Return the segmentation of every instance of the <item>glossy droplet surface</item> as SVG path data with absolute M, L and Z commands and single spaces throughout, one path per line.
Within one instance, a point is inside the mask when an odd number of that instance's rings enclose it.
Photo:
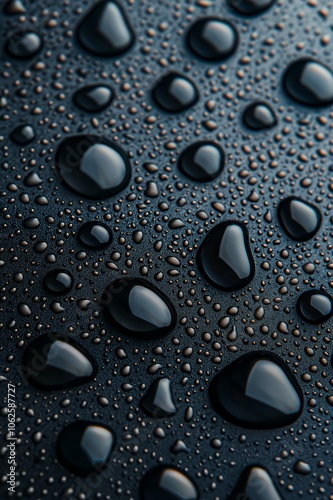
M 272 6 L 276 0 L 227 0 L 227 3 L 232 7 L 239 13 L 245 15 L 255 15 L 260 13 Z
M 6 43 L 6 49 L 8 53 L 12 56 L 16 58 L 23 59 L 28 59 L 33 57 L 41 50 L 42 46 L 42 41 L 40 37 L 37 33 L 30 31 L 17 31 L 19 32 L 11 33 L 9 36 Z
M 49 271 L 44 278 L 44 287 L 47 292 L 58 295 L 62 295 L 68 293 L 72 289 L 73 283 L 73 278 L 71 274 L 67 270 L 63 269 L 54 269 Z
M 306 241 L 314 237 L 320 227 L 322 218 L 319 210 L 313 205 L 299 198 L 291 196 L 281 201 L 278 207 L 278 218 L 281 225 L 286 234 L 292 239 L 296 241 Z
M 92 112 L 99 112 L 103 110 L 108 107 L 111 102 L 113 98 L 113 92 L 111 88 L 105 85 L 89 85 L 80 89 L 74 94 L 73 99 L 75 104 L 80 108 L 85 111 Z
M 183 151 L 180 157 L 178 165 L 182 173 L 191 179 L 200 182 L 208 182 L 219 176 L 223 169 L 225 164 L 225 155 L 223 149 L 219 144 L 209 141 L 200 141 L 191 145 Z
M 302 410 L 302 393 L 295 378 L 282 360 L 273 354 L 265 352 L 253 352 L 244 355 L 220 371 L 214 378 L 209 387 L 209 394 L 211 403 L 217 413 L 227 420 L 242 427 L 260 429 L 271 429 L 289 425 L 298 418 Z
M 210 61 L 219 61 L 224 59 L 233 54 L 237 47 L 238 43 L 238 35 L 234 26 L 227 21 L 216 18 L 206 18 L 200 19 L 193 24 L 188 34 L 187 41 L 190 48 L 195 54 L 203 59 Z
M 167 297 L 157 288 L 146 280 L 139 278 L 121 278 L 112 282 L 105 291 L 102 298 L 102 302 L 106 312 L 112 324 L 122 332 L 131 336 L 137 339 L 154 339 L 165 335 L 171 331 L 175 325 L 176 319 L 175 311 L 173 306 Z
M 81 385 L 93 379 L 96 373 L 94 362 L 89 354 L 75 342 L 71 339 L 65 336 L 58 336 L 54 334 L 45 334 L 32 341 L 27 348 L 24 353 L 21 365 L 22 372 L 29 383 L 30 384 L 40 389 L 47 390 L 63 389 Z
M 165 378 L 155 379 L 151 385 L 146 393 L 141 400 L 141 406 L 144 412 L 148 415 L 154 418 L 158 418 L 167 417 L 172 415 L 176 413 L 176 408 L 173 399 L 171 391 L 171 383 L 169 379 Z
M 249 244 L 247 230 L 245 225 L 236 221 L 226 221 L 217 225 L 210 230 L 199 249 L 197 257 L 197 261 L 201 271 L 209 282 L 214 286 L 226 292 L 234 291 L 245 287 L 253 278 L 255 269 L 254 262 Z
M 149 470 L 142 479 L 141 486 L 141 500 L 198 500 L 199 496 L 197 488 L 193 481 L 184 473 L 180 470 L 169 466 L 156 466 Z
M 55 161 L 58 175 L 65 185 L 77 194 L 87 198 L 98 199 L 102 199 L 110 197 L 118 193 L 128 184 L 130 176 L 130 166 L 124 151 L 117 145 L 106 139 L 101 139 L 97 136 L 91 135 L 79 135 L 70 137 L 62 141 L 57 150 Z
M 235 488 L 232 493 L 228 498 L 228 500 L 242 499 L 243 500 L 283 500 L 274 484 L 270 475 L 264 468 L 257 466 L 249 466 L 243 471 Z
M 291 63 L 287 69 L 284 78 L 285 87 L 290 96 L 301 103 L 311 106 L 322 106 L 331 104 L 333 101 L 333 73 L 331 69 L 318 61 L 308 58 L 302 58 Z
M 59 462 L 65 467 L 76 474 L 82 476 L 101 472 L 108 462 L 112 451 L 115 445 L 115 436 L 112 430 L 106 426 L 95 422 L 83 421 L 78 420 L 65 427 L 60 433 L 57 440 L 57 454 Z
M 153 97 L 157 104 L 164 110 L 171 113 L 178 113 L 183 111 L 195 104 L 200 96 L 194 83 L 186 77 L 177 72 L 170 72 L 162 78 L 155 86 L 153 90 Z
M 10 135 L 11 139 L 16 143 L 20 145 L 25 145 L 33 141 L 35 137 L 35 133 L 33 128 L 31 125 L 25 124 L 26 125 L 21 125 L 14 129 Z
M 319 324 L 324 323 L 332 316 L 333 312 L 333 301 L 329 294 L 321 290 L 310 290 L 301 294 L 298 299 L 297 306 L 297 311 L 301 318 L 308 323 L 313 324 Z
M 277 119 L 275 114 L 271 107 L 267 104 L 262 102 L 255 102 L 246 108 L 243 118 L 245 125 L 249 128 L 255 130 L 260 130 L 273 127 L 277 124 Z
M 85 223 L 79 228 L 77 237 L 80 244 L 86 247 L 91 249 L 100 250 L 105 248 L 111 244 L 112 240 L 112 233 L 110 229 L 106 224 L 99 222 L 94 221 L 90 221 Z
M 77 33 L 79 41 L 86 50 L 98 56 L 111 57 L 119 56 L 128 50 L 134 42 L 134 34 L 122 8 L 118 3 L 110 0 L 105 0 L 95 4 L 89 12 L 85 16 L 79 25 Z

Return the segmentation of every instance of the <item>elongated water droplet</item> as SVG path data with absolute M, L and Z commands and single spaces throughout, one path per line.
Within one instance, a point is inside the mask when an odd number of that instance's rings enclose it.
M 176 413 L 176 408 L 173 399 L 171 391 L 171 383 L 169 379 L 165 378 L 155 379 L 144 396 L 141 400 L 141 406 L 144 412 L 148 415 L 154 418 L 168 417 Z
M 269 474 L 264 468 L 257 466 L 248 466 L 243 472 L 235 488 L 232 493 L 228 498 L 228 500 L 242 499 L 247 500 L 282 500 L 282 499 Z
M 280 203 L 277 211 L 280 224 L 287 235 L 292 239 L 296 241 L 306 241 L 312 238 L 316 234 L 320 227 L 322 218 L 318 209 L 313 205 L 299 198 L 293 196 L 284 199 Z

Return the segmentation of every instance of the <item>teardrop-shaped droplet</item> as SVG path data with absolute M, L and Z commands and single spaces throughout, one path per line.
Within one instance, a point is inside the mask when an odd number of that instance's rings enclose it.
M 183 111 L 195 104 L 200 96 L 194 83 L 186 77 L 176 72 L 170 72 L 162 78 L 160 80 L 153 89 L 153 96 L 157 104 L 164 110 L 171 113 L 178 113 Z
M 5 46 L 8 53 L 12 56 L 19 59 L 28 59 L 33 57 L 41 50 L 42 46 L 42 41 L 40 37 L 37 33 L 30 31 L 18 31 L 9 35 Z
M 155 379 L 144 396 L 141 400 L 141 406 L 144 412 L 148 415 L 154 418 L 158 418 L 167 417 L 172 415 L 176 413 L 176 408 L 173 399 L 171 391 L 171 383 L 169 379 L 165 378 Z
M 77 475 L 84 476 L 91 474 L 101 473 L 108 462 L 112 451 L 115 445 L 115 434 L 110 428 L 104 425 L 94 422 L 78 420 L 65 427 L 60 433 L 57 440 L 57 456 L 60 463 L 69 470 Z
M 4 12 L 7 14 L 12 15 L 24 14 L 26 11 L 25 7 L 22 1 L 20 0 L 8 0 L 5 4 L 4 8 Z
M 90 11 L 86 14 L 80 23 L 77 32 L 79 41 L 86 50 L 98 56 L 111 57 L 119 56 L 128 50 L 134 42 L 134 34 L 122 8 L 118 3 L 112 0 L 102 0 L 94 5 Z
M 101 111 L 108 107 L 111 102 L 113 98 L 113 93 L 112 89 L 108 86 L 104 85 L 99 85 L 95 84 L 86 86 L 80 89 L 74 94 L 73 99 L 75 104 L 80 108 L 85 111 L 96 113 Z
M 308 290 L 300 295 L 297 304 L 297 310 L 302 319 L 308 323 L 313 324 L 320 324 L 324 323 L 332 316 L 333 312 L 333 301 L 330 295 L 324 291 L 320 290 Z
M 62 295 L 68 293 L 72 289 L 73 283 L 73 278 L 71 274 L 67 270 L 63 269 L 54 269 L 49 271 L 44 278 L 44 287 L 47 292 L 57 295 Z
M 198 141 L 185 149 L 181 155 L 179 161 L 179 168 L 184 175 L 198 182 L 208 182 L 219 176 L 223 169 L 225 164 L 225 155 L 221 146 L 215 142 L 209 141 Z
M 102 301 L 107 315 L 114 326 L 124 333 L 129 335 L 137 339 L 154 339 L 165 335 L 171 331 L 175 325 L 176 319 L 175 309 L 167 297 L 157 288 L 144 279 L 138 278 L 122 278 L 114 281 L 108 286 L 103 295 Z
M 245 500 L 283 500 L 274 484 L 270 475 L 265 468 L 257 466 L 249 466 L 243 471 L 235 488 L 232 493 L 228 498 L 228 500 L 242 499 Z
M 250 16 L 258 14 L 262 12 L 270 7 L 274 4 L 275 0 L 227 0 L 228 4 L 233 8 L 239 13 L 241 14 Z
M 321 214 L 317 207 L 299 198 L 293 196 L 284 199 L 279 204 L 277 212 L 279 221 L 286 234 L 292 239 L 300 242 L 309 240 L 316 234 L 320 227 L 322 219 Z
M 130 176 L 130 164 L 124 152 L 119 146 L 108 140 L 94 135 L 81 135 L 70 137 L 62 141 L 58 148 L 55 159 L 57 172 L 61 180 L 73 191 L 81 196 L 93 199 L 104 199 L 112 196 L 118 193 L 128 184 Z
M 32 341 L 27 348 L 24 353 L 21 366 L 21 370 L 29 384 L 43 390 L 49 390 L 62 389 L 81 385 L 93 379 L 96 374 L 95 363 L 89 354 L 75 342 L 71 339 L 65 336 L 60 336 L 53 334 L 45 334 Z
M 14 142 L 20 145 L 25 145 L 29 143 L 34 140 L 35 136 L 34 128 L 30 125 L 26 124 L 25 125 L 21 125 L 17 127 L 11 132 L 10 137 Z
M 275 355 L 265 352 L 252 352 L 241 357 L 220 371 L 214 378 L 209 387 L 210 402 L 218 414 L 227 420 L 242 427 L 260 429 L 271 429 L 289 425 L 298 418 L 302 410 L 303 397 L 296 379 L 282 360 Z
M 230 22 L 217 18 L 210 17 L 200 19 L 193 24 L 189 31 L 187 39 L 189 47 L 195 54 L 203 59 L 210 61 L 221 61 L 233 54 L 237 48 L 238 42 L 238 34 L 234 26 Z
M 311 106 L 323 106 L 333 103 L 333 73 L 331 69 L 320 62 L 310 58 L 302 58 L 290 64 L 285 73 L 284 80 L 285 88 L 290 96 L 301 103 Z
M 112 240 L 112 233 L 109 227 L 105 224 L 100 222 L 94 221 L 88 221 L 81 226 L 78 231 L 77 237 L 80 244 L 88 248 L 96 250 L 100 250 L 105 248 L 111 244 Z
M 249 128 L 255 130 L 260 130 L 270 128 L 277 124 L 277 119 L 275 114 L 271 107 L 267 104 L 263 102 L 255 102 L 246 108 L 245 112 L 243 117 L 245 125 Z
M 199 500 L 199 494 L 195 483 L 184 473 L 180 470 L 170 466 L 155 466 L 146 473 L 141 482 L 141 496 L 142 500 Z
M 214 286 L 224 291 L 229 292 L 243 288 L 253 279 L 255 268 L 253 259 L 248 239 L 247 229 L 245 225 L 236 221 L 226 221 L 214 226 L 207 235 L 198 251 L 197 260 L 199 266 L 206 279 Z

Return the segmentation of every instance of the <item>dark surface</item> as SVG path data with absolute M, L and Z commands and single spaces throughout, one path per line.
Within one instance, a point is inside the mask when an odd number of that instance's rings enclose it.
M 2 219 L 1 244 L 1 375 L 16 384 L 17 412 L 18 498 L 79 498 L 80 493 L 91 499 L 139 499 L 139 484 L 147 471 L 161 463 L 180 468 L 196 482 L 202 500 L 228 499 L 246 467 L 254 464 L 266 468 L 282 499 L 329 500 L 332 490 L 331 476 L 332 408 L 331 320 L 315 327 L 301 320 L 295 307 L 302 292 L 323 287 L 332 295 L 332 106 L 308 107 L 295 100 L 285 91 L 284 76 L 289 63 L 308 56 L 332 68 L 332 7 L 329 2 L 279 1 L 258 16 L 240 15 L 223 0 L 212 2 L 121 2 L 135 34 L 135 44 L 119 58 L 92 55 L 77 42 L 77 27 L 94 2 L 86 0 L 26 1 L 18 14 L 0 12 L 1 62 L 0 109 Z M 305 402 L 301 416 L 291 425 L 273 430 L 244 429 L 223 419 L 212 407 L 207 390 L 216 373 L 243 355 L 260 349 L 280 357 L 300 384 Z M 82 134 L 93 134 L 120 145 L 131 163 L 131 177 L 125 188 L 106 200 L 92 200 L 73 193 L 58 179 L 54 157 L 62 140 Z M 130 338 L 112 326 L 104 315 L 99 301 L 109 282 L 124 276 L 144 277 L 168 297 L 177 311 L 177 323 L 173 331 L 159 340 L 147 341 Z M 98 371 L 95 380 L 75 388 L 43 393 L 25 382 L 18 371 L 24 351 L 34 339 L 49 332 L 69 335 L 95 359 Z M 230 218 L 246 224 L 256 270 L 252 283 L 237 292 L 223 292 L 206 282 L 196 262 L 197 250 L 212 227 Z M 81 419 L 110 426 L 118 438 L 110 459 L 110 472 L 95 483 L 83 481 L 57 462 L 56 440 L 63 427 Z M 210 63 L 193 56 L 186 43 L 187 31 L 196 20 L 207 15 L 229 20 L 239 32 L 239 47 L 227 61 Z M 197 140 L 217 141 L 225 150 L 226 162 L 222 175 L 206 184 L 198 184 L 181 173 L 177 165 L 181 152 Z M 295 242 L 284 233 L 276 213 L 280 200 L 295 195 L 318 207 L 324 218 L 318 232 L 308 242 Z M 179 71 L 194 82 L 201 96 L 196 104 L 181 114 L 170 114 L 160 110 L 152 98 L 152 88 L 170 71 Z M 140 410 L 140 401 L 156 377 L 168 377 L 177 411 L 171 418 L 153 419 Z M 111 86 L 116 96 L 110 106 L 97 115 L 85 112 L 73 105 L 73 95 L 80 87 L 100 82 Z M 40 53 L 29 59 L 16 59 L 5 52 L 6 37 L 24 28 L 38 33 L 43 43 Z M 83 248 L 76 235 L 83 222 L 101 220 L 110 227 L 114 236 L 112 244 L 101 252 Z M 268 102 L 279 121 L 273 129 L 251 132 L 243 124 L 243 112 L 253 101 Z M 45 274 L 56 267 L 69 270 L 75 281 L 70 293 L 60 298 L 47 295 L 42 288 Z M 22 148 L 8 137 L 17 126 L 26 123 L 34 127 L 36 139 Z M 304 475 L 296 464 L 299 460 L 311 465 L 311 472 Z M 6 453 L 1 456 L 1 471 L 7 471 Z M 3 481 L 1 496 L 5 498 L 7 486 Z M 7 419 L 1 416 L 2 427 L 6 429 Z M 1 384 L 4 398 L 6 381 Z

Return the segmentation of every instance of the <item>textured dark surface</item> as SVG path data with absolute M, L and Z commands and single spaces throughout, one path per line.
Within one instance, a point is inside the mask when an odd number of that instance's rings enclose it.
M 223 1 L 121 1 L 134 31 L 135 44 L 116 60 L 89 55 L 77 42 L 75 28 L 94 2 L 77 0 L 25 0 L 26 14 L 0 14 L 1 46 L 0 88 L 1 212 L 1 375 L 17 385 L 17 498 L 139 499 L 139 483 L 146 471 L 159 464 L 177 466 L 194 480 L 203 500 L 227 499 L 247 465 L 265 466 L 283 499 L 332 499 L 332 406 L 331 321 L 317 327 L 302 322 L 296 311 L 297 298 L 303 291 L 323 288 L 332 293 L 332 107 L 310 108 L 292 100 L 283 89 L 283 74 L 291 61 L 308 56 L 332 67 L 332 38 L 333 6 L 331 1 L 281 0 L 257 17 L 242 17 Z M 304 410 L 293 426 L 272 430 L 247 430 L 225 421 L 211 408 L 207 386 L 218 371 L 246 353 L 260 350 L 274 353 L 287 363 L 303 390 Z M 131 181 L 119 195 L 102 201 L 83 199 L 69 191 L 58 179 L 54 166 L 55 153 L 62 139 L 82 133 L 99 135 L 119 144 L 128 155 L 132 168 Z M 177 325 L 169 335 L 156 341 L 134 340 L 113 329 L 103 314 L 99 299 L 110 281 L 125 276 L 143 276 L 169 297 L 177 311 Z M 25 347 L 39 335 L 49 332 L 69 335 L 94 357 L 98 370 L 95 382 L 66 391 L 41 392 L 25 383 L 18 372 Z M 225 294 L 205 282 L 196 263 L 197 250 L 210 228 L 219 222 L 235 219 L 247 225 L 256 268 L 254 279 L 244 290 Z M 92 483 L 76 477 L 56 461 L 56 439 L 62 429 L 79 418 L 108 425 L 118 437 L 106 472 Z M 209 63 L 196 58 L 185 45 L 187 30 L 196 19 L 210 15 L 230 20 L 239 32 L 239 49 L 224 63 Z M 221 176 L 209 183 L 197 184 L 184 176 L 176 166 L 182 151 L 196 140 L 214 140 L 222 145 L 227 161 Z M 304 244 L 289 239 L 278 224 L 276 208 L 280 200 L 294 194 L 320 208 L 324 223 L 314 238 Z M 150 91 L 162 76 L 172 69 L 194 80 L 201 96 L 197 103 L 182 114 L 168 115 L 155 106 Z M 169 377 L 177 413 L 169 418 L 151 419 L 140 408 L 140 400 L 156 377 Z M 116 94 L 109 108 L 93 116 L 72 105 L 76 89 L 95 82 L 110 85 Z M 4 52 L 7 37 L 23 28 L 38 32 L 44 41 L 40 53 L 28 60 L 14 59 Z M 75 237 L 83 222 L 96 219 L 107 223 L 113 232 L 113 243 L 103 251 L 84 250 Z M 254 100 L 266 101 L 275 111 L 279 123 L 271 130 L 251 133 L 243 126 L 242 112 Z M 43 277 L 54 268 L 65 268 L 74 276 L 74 287 L 68 295 L 58 298 L 43 292 Z M 19 124 L 32 124 L 37 138 L 22 148 L 8 137 Z M 298 460 L 310 464 L 311 472 L 303 475 L 293 469 Z M 1 471 L 7 472 L 5 438 L 1 448 Z M 185 451 L 174 453 L 177 439 L 186 443 Z M 2 497 L 6 497 L 6 476 L 2 476 Z M 6 431 L 7 419 L 3 410 L 0 423 Z M 5 403 L 7 382 L 1 383 Z

